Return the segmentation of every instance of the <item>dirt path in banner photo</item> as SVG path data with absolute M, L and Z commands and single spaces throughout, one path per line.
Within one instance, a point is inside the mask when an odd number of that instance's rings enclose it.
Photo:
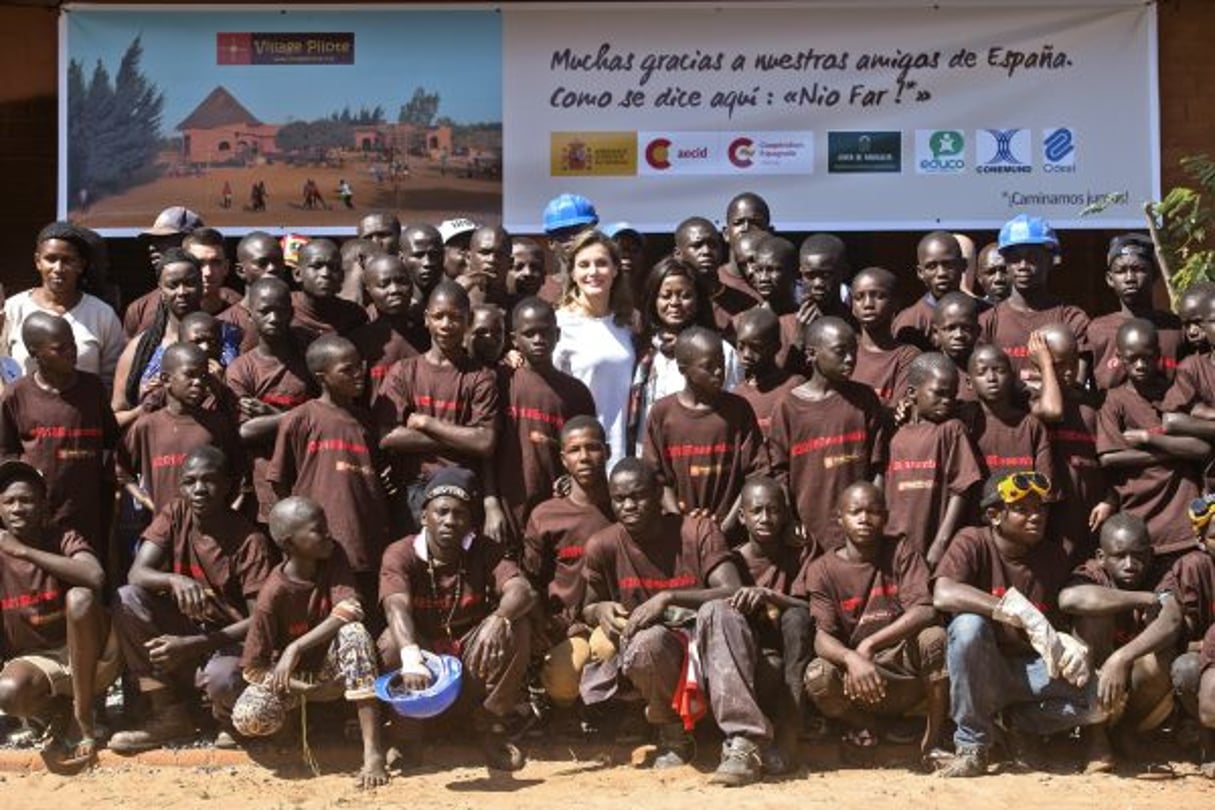
M 377 183 L 370 170 L 372 163 L 352 158 L 341 167 L 319 166 L 291 166 L 284 163 L 246 168 L 212 168 L 197 176 L 165 176 L 116 196 L 102 198 L 93 203 L 85 214 L 72 210 L 72 218 L 92 228 L 148 226 L 163 207 L 179 203 L 199 212 L 207 224 L 216 227 L 353 226 L 364 212 L 383 209 L 398 211 L 402 221 L 420 220 L 437 222 L 454 214 L 471 216 L 488 224 L 501 222 L 502 185 L 500 180 L 465 177 L 462 167 L 450 168 L 441 176 L 438 163 L 424 164 L 416 158 L 412 173 L 400 179 L 396 186 L 387 176 Z M 302 190 L 307 179 L 315 180 L 328 208 L 304 208 Z M 259 180 L 265 183 L 269 194 L 266 211 L 249 211 L 251 186 Z M 335 189 L 343 178 L 353 187 L 354 211 L 344 209 Z M 221 208 L 222 192 L 225 181 L 231 184 L 234 199 L 231 209 Z
M 242 757 L 201 749 L 142 756 L 126 761 L 104 751 L 98 768 L 73 777 L 10 769 L 0 775 L 0 793 L 6 807 L 43 808 L 76 807 L 268 808 L 405 807 L 438 810 L 479 807 L 509 810 L 564 808 L 571 810 L 722 810 L 829 807 L 833 810 L 871 810 L 875 807 L 956 810 L 972 810 L 976 807 L 1066 810 L 1197 810 L 1215 807 L 1215 781 L 1204 780 L 1190 763 L 1174 763 L 1174 778 L 1122 775 L 1080 776 L 1061 773 L 999 773 L 978 779 L 946 781 L 933 776 L 910 772 L 894 761 L 870 768 L 839 768 L 834 751 L 819 745 L 806 751 L 821 769 L 784 780 L 731 790 L 708 786 L 707 779 L 716 762 L 716 750 L 702 750 L 695 767 L 660 773 L 633 768 L 626 747 L 551 744 L 529 746 L 529 763 L 517 774 L 490 773 L 477 763 L 473 747 L 443 745 L 426 750 L 423 765 L 371 794 L 361 794 L 351 787 L 358 756 L 353 748 L 316 752 L 325 774 L 313 778 L 290 756 L 273 772 Z

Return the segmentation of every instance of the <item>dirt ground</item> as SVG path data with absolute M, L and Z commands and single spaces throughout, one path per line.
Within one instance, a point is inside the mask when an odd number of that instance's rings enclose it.
M 702 810 L 723 801 L 733 810 L 831 804 L 832 810 L 875 807 L 964 809 L 978 807 L 1050 808 L 1060 810 L 1167 808 L 1189 810 L 1215 807 L 1215 782 L 1201 778 L 1192 764 L 1175 762 L 1176 778 L 1150 778 L 1129 773 L 1086 777 L 1061 773 L 998 773 L 977 779 L 948 781 L 904 769 L 893 760 L 881 768 L 840 768 L 831 751 L 808 751 L 819 768 L 786 779 L 733 790 L 708 786 L 707 779 L 716 762 L 715 751 L 702 751 L 695 766 L 661 773 L 632 768 L 629 750 L 621 747 L 565 746 L 555 743 L 529 746 L 529 764 L 517 774 L 490 773 L 478 764 L 472 748 L 445 744 L 427 749 L 422 766 L 406 775 L 395 775 L 389 785 L 368 795 L 351 788 L 357 757 L 353 749 L 317 753 L 325 774 L 313 778 L 290 756 L 274 770 L 253 765 L 184 764 L 189 757 L 173 766 L 142 760 L 131 762 L 106 753 L 95 770 L 71 777 L 40 772 L 0 774 L 0 792 L 7 807 L 55 808 L 65 801 L 76 806 L 206 808 L 313 808 L 355 806 L 449 808 L 492 807 L 498 810 L 557 807 L 622 810 L 632 807 L 660 807 L 666 810 Z
M 450 169 L 441 177 L 437 163 L 427 164 L 415 158 L 412 174 L 400 180 L 397 190 L 387 177 L 377 184 L 368 170 L 372 164 L 355 158 L 340 168 L 316 167 L 293 167 L 282 163 L 252 168 L 213 168 L 198 176 L 180 177 L 166 176 L 113 197 L 105 197 L 93 203 L 85 214 L 73 210 L 71 218 L 89 227 L 148 227 L 161 208 L 178 203 L 197 211 L 207 224 L 215 227 L 354 226 L 363 212 L 382 209 L 397 211 L 402 221 L 421 220 L 436 222 L 451 216 L 466 215 L 491 224 L 501 221 L 502 180 L 463 177 L 463 169 Z M 302 188 L 308 177 L 315 180 L 329 209 L 305 209 L 302 204 Z M 247 210 L 251 186 L 257 180 L 265 181 L 268 191 L 267 210 L 259 212 Z M 344 209 L 335 191 L 343 177 L 353 186 L 354 211 Z M 235 200 L 231 209 L 221 208 L 223 182 L 230 182 Z

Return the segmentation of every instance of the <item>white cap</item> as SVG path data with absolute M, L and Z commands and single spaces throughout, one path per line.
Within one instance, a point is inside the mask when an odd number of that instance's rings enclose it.
M 465 218 L 456 218 L 443 221 L 437 228 L 445 245 L 454 238 L 466 234 L 470 234 L 479 227 L 476 223 L 469 219 Z

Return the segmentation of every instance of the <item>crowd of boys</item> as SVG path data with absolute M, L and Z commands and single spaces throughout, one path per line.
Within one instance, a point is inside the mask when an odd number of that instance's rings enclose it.
M 121 753 L 147 750 L 215 729 L 218 746 L 291 731 L 290 718 L 310 701 L 352 702 L 365 753 L 360 786 L 387 782 L 386 747 L 417 748 L 421 725 L 382 713 L 373 688 L 377 674 L 398 671 L 400 690 L 429 686 L 423 651 L 459 656 L 464 670 L 456 713 L 469 719 L 490 768 L 521 768 L 520 732 L 565 714 L 586 733 L 655 741 L 654 768 L 690 762 L 696 722 L 711 719 L 725 738 L 714 782 L 733 786 L 799 768 L 798 738 L 825 727 L 859 750 L 887 741 L 914 742 L 945 777 L 979 776 L 997 762 L 1033 763 L 1043 736 L 1079 731 L 1088 772 L 1143 758 L 1146 736 L 1165 726 L 1215 770 L 1215 496 L 1204 496 L 1215 435 L 1215 292 L 1201 284 L 1184 292 L 1177 316 L 1154 308 L 1158 268 L 1151 240 L 1131 233 L 1111 241 L 1105 278 L 1121 309 L 1096 319 L 1051 295 L 1049 277 L 1062 249 L 1044 220 L 1018 215 L 976 257 L 969 240 L 941 231 L 922 237 L 915 261 L 924 296 L 899 311 L 894 273 L 874 266 L 852 273 L 842 240 L 816 233 L 797 246 L 773 233 L 767 204 L 750 192 L 731 199 L 721 231 L 700 217 L 679 225 L 674 259 L 692 264 L 713 317 L 680 333 L 672 350 L 685 387 L 651 404 L 633 458 L 612 459 L 589 389 L 553 365 L 566 252 L 599 220 L 588 200 L 563 194 L 548 244 L 464 221 L 403 226 L 391 214 L 368 214 L 345 245 L 249 233 L 235 248 L 243 296 L 227 288 L 223 238 L 184 211 L 193 239 L 159 233 L 150 245 L 157 260 L 206 267 L 201 311 L 183 317 L 179 341 L 163 349 L 156 374 L 117 418 L 102 380 L 76 368 L 77 343 L 65 318 L 38 312 L 20 326 L 30 363 L 0 398 L 0 711 L 46 730 L 47 752 L 65 765 L 90 763 L 102 743 L 98 696 L 123 683 L 127 722 L 104 743 Z M 608 229 L 620 282 L 640 290 L 647 272 L 642 234 L 619 224 Z M 128 336 L 144 335 L 160 301 L 153 296 L 126 308 Z M 733 345 L 746 379 L 725 391 L 723 342 Z M 218 335 L 237 329 L 240 355 L 225 359 Z

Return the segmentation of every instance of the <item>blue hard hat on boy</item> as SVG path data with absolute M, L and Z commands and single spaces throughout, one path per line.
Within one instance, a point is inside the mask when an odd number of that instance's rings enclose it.
M 595 208 L 589 199 L 577 194 L 564 193 L 550 200 L 544 209 L 543 218 L 543 227 L 546 233 L 552 234 L 553 232 L 571 228 L 592 226 L 598 223 L 599 219 Z
M 1053 252 L 1058 252 L 1060 245 L 1055 232 L 1047 220 L 1043 218 L 1024 214 L 1020 214 L 1007 222 L 1000 229 L 998 240 L 998 249 L 1003 252 L 1006 248 L 1023 245 L 1038 245 L 1046 247 Z

